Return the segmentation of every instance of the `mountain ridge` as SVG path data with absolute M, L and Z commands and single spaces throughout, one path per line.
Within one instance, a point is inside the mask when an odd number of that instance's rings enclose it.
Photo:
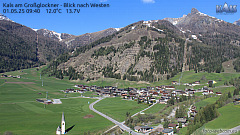
M 75 57 L 69 57 L 63 62 L 57 65 L 58 69 L 65 72 L 72 68 L 82 77 L 94 79 L 104 76 L 120 79 L 152 81 L 156 81 L 160 79 L 168 79 L 177 73 L 182 71 L 195 69 L 195 73 L 201 71 L 214 72 L 218 73 L 224 71 L 221 63 L 229 59 L 235 58 L 240 56 L 239 39 L 240 28 L 237 26 L 200 12 L 197 9 L 193 8 L 190 13 L 183 17 L 175 24 L 173 25 L 174 19 L 167 21 L 170 19 L 144 21 L 140 21 L 129 25 L 109 37 L 95 41 L 98 43 L 88 46 L 82 51 L 76 50 L 73 55 Z

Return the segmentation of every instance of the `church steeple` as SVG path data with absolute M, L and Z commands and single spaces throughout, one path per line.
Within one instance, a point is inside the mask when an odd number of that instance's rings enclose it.
M 64 121 L 65 122 L 64 111 L 62 114 L 62 121 Z
M 59 125 L 56 131 L 56 134 L 59 135 L 65 134 L 65 120 L 64 113 L 63 111 L 62 115 L 61 128 Z
M 61 128 L 61 133 L 64 134 L 65 134 L 65 122 L 64 111 L 62 114 Z

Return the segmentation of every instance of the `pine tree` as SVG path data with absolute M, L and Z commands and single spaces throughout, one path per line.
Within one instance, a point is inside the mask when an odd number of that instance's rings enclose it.
M 232 96 L 229 90 L 228 94 L 228 98 L 232 98 Z
M 179 122 L 179 128 L 182 128 L 182 124 L 183 123 Z
M 176 127 L 173 128 L 175 134 L 176 132 L 177 134 L 177 130 Z

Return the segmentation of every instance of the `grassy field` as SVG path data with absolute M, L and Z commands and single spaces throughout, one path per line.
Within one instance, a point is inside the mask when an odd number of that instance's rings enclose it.
M 106 98 L 95 105 L 94 108 L 103 113 L 115 119 L 116 120 L 121 122 L 125 120 L 126 114 L 126 112 L 130 112 L 130 115 L 132 115 L 148 107 L 148 105 L 141 104 L 137 104 L 137 102 L 136 101 L 124 100 L 120 98 Z
M 54 135 L 56 130 L 57 126 L 59 126 L 61 122 L 61 113 L 65 112 L 66 128 L 70 127 L 74 125 L 76 126 L 67 134 L 84 134 L 84 132 L 92 131 L 90 132 L 95 133 L 102 131 L 107 128 L 113 126 L 113 123 L 100 116 L 89 110 L 88 106 L 88 102 L 92 102 L 96 100 L 92 99 L 86 99 L 80 98 L 78 99 L 67 99 L 61 100 L 64 104 L 56 105 L 48 105 L 44 109 L 44 105 L 36 102 L 30 102 L 11 104 L 0 104 L 0 111 L 1 109 L 0 116 L 1 114 L 0 121 L 1 121 L 0 126 L 0 133 L 3 133 L 7 131 L 10 131 L 15 134 L 24 135 L 40 134 L 41 135 Z M 85 118 L 83 117 L 89 114 L 95 116 L 91 118 Z
M 172 81 L 177 81 L 181 78 L 180 83 L 189 83 L 200 80 L 202 85 L 194 88 L 205 86 L 208 80 L 216 80 L 217 82 L 216 87 L 223 85 L 224 81 L 240 76 L 240 74 L 232 73 L 223 73 L 219 74 L 202 72 L 197 74 L 192 71 L 188 71 L 178 75 L 168 80 L 162 80 L 158 82 L 151 83 L 141 82 L 142 83 L 106 78 L 102 78 L 96 81 L 86 82 L 85 80 L 79 81 L 69 81 L 66 76 L 62 81 L 53 77 L 41 76 L 40 80 L 40 71 L 36 71 L 36 67 L 32 69 L 27 69 L 20 71 L 9 72 L 4 74 L 16 76 L 20 74 L 22 78 L 0 78 L 0 130 L 0 134 L 9 131 L 19 135 L 38 134 L 43 135 L 48 134 L 50 135 L 55 133 L 57 127 L 60 123 L 61 118 L 61 114 L 64 110 L 68 127 L 76 125 L 68 134 L 82 134 L 85 132 L 91 131 L 91 133 L 100 133 L 109 127 L 114 125 L 106 119 L 89 110 L 88 106 L 88 102 L 92 102 L 96 99 L 84 99 L 80 98 L 72 99 L 62 99 L 63 104 L 59 105 L 49 105 L 44 109 L 44 105 L 36 102 L 36 98 L 42 98 L 46 97 L 46 92 L 48 92 L 48 98 L 50 99 L 54 98 L 75 97 L 83 95 L 92 97 L 96 96 L 94 93 L 90 92 L 83 94 L 75 93 L 77 94 L 64 94 L 59 90 L 64 90 L 67 88 L 72 88 L 76 84 L 104 86 L 110 85 L 120 87 L 118 88 L 134 87 L 139 88 L 149 86 L 170 85 Z M 122 100 L 121 98 L 107 98 L 95 105 L 95 108 L 100 111 L 119 121 L 124 121 L 127 112 L 131 112 L 131 115 L 147 107 L 147 105 L 139 104 L 133 101 Z M 155 113 L 161 110 L 165 105 L 156 105 L 144 113 Z M 215 101 L 218 98 L 213 97 L 213 98 L 207 99 L 200 103 L 196 103 L 199 107 Z M 217 88 L 213 91 L 233 91 L 233 87 L 229 87 L 227 88 Z M 88 114 L 91 114 L 95 117 L 86 119 L 82 118 Z M 184 89 L 186 86 L 181 85 L 175 87 L 178 89 Z M 167 108 L 162 114 L 168 112 L 169 108 Z M 204 81 L 200 79 L 204 77 Z M 43 80 L 43 87 L 42 84 L 42 78 Z
M 187 72 L 177 74 L 177 75 L 172 78 L 171 79 L 158 82 L 153 83 L 156 84 L 154 85 L 161 84 L 170 85 L 172 81 L 176 81 L 179 82 L 179 77 L 180 79 L 180 83 L 191 83 L 195 81 L 200 81 L 201 86 L 196 86 L 193 88 L 200 88 L 204 86 L 208 86 L 207 82 L 209 81 L 207 80 L 214 80 L 218 83 L 215 84 L 216 87 L 224 84 L 224 81 L 228 80 L 228 82 L 231 78 L 235 78 L 240 76 L 240 74 L 238 73 L 212 73 L 202 72 L 196 73 L 193 71 L 185 71 Z M 179 86 L 182 87 L 184 86 Z M 181 77 L 182 75 L 182 79 Z M 179 87 L 178 85 L 177 87 Z
M 174 77 L 169 79 L 170 80 L 161 80 L 157 82 L 150 83 L 146 82 L 142 82 L 126 81 L 117 79 L 109 78 L 101 78 L 97 80 L 89 81 L 91 82 L 86 82 L 85 80 L 73 81 L 71 82 L 78 84 L 92 85 L 103 86 L 116 86 L 120 88 L 124 88 L 131 87 L 140 88 L 148 86 L 154 86 L 167 85 L 171 85 L 172 80 L 173 81 L 175 81 L 179 82 L 179 77 L 180 79 L 180 83 L 182 84 L 187 83 L 191 83 L 195 81 L 199 81 L 200 80 L 201 85 L 199 86 L 195 86 L 194 89 L 201 88 L 204 86 L 208 86 L 207 82 L 209 81 L 207 80 L 214 80 L 218 83 L 215 84 L 215 87 L 223 85 L 225 81 L 229 81 L 232 78 L 240 77 L 240 74 L 238 73 L 212 73 L 202 72 L 196 73 L 193 71 L 186 71 L 183 73 L 179 73 L 175 76 Z M 177 86 L 179 85 L 175 85 L 176 89 L 180 89 L 191 88 L 193 87 L 189 87 L 184 85 Z
M 216 101 L 217 100 L 218 100 L 220 96 L 215 96 L 217 97 L 213 97 L 207 98 L 203 100 L 196 103 L 195 104 L 195 105 L 197 108 L 198 111 L 201 107 L 207 106 L 206 105 L 215 103 Z
M 240 125 L 240 105 L 234 105 L 233 103 L 229 103 L 229 104 L 223 107 L 218 109 L 220 116 L 217 118 L 207 123 L 202 127 L 197 130 L 197 134 L 201 134 L 199 133 L 204 129 L 216 129 L 214 130 L 221 129 L 230 129 L 232 128 Z M 240 132 L 238 132 L 238 135 L 240 134 Z
M 184 128 L 181 128 L 178 134 L 181 135 L 185 135 L 187 131 L 187 127 L 182 127 Z
M 163 109 L 166 105 L 167 104 L 157 104 L 155 105 L 149 109 L 145 111 L 144 112 L 144 113 L 149 114 L 154 114 L 158 112 Z
M 234 61 L 237 59 L 233 59 L 222 63 L 223 69 L 224 67 L 224 72 L 229 73 L 236 73 L 236 69 L 235 71 L 233 64 L 233 60 Z
M 232 103 L 229 104 L 219 109 L 218 110 L 221 115 L 216 119 L 206 124 L 205 127 L 207 129 L 216 129 L 225 127 L 223 128 L 225 129 L 229 129 L 240 125 L 240 105 L 235 105 Z
M 233 95 L 233 91 L 237 88 L 233 87 L 220 87 L 218 88 L 214 88 L 212 89 L 214 93 L 217 92 L 228 93 L 230 91 Z
M 96 99 L 85 99 L 81 98 L 71 99 L 62 99 L 63 104 L 57 105 L 48 105 L 44 109 L 44 105 L 35 101 L 37 97 L 38 98 L 42 98 L 46 97 L 46 92 L 48 92 L 48 99 L 57 98 L 63 98 L 66 94 L 59 91 L 68 88 L 72 88 L 74 85 L 74 83 L 66 79 L 62 80 L 42 76 L 44 80 L 44 84 L 42 87 L 42 82 L 40 79 L 40 72 L 35 69 L 28 69 L 21 72 L 18 71 L 6 73 L 6 74 L 10 75 L 22 75 L 20 79 L 16 78 L 1 78 L 0 81 L 0 122 L 0 134 L 10 130 L 13 134 L 24 135 L 40 134 L 41 135 L 54 135 L 57 127 L 61 121 L 61 113 L 64 112 L 66 117 L 66 122 L 67 128 L 73 125 L 76 125 L 68 134 L 82 134 L 89 131 L 92 133 L 100 133 L 105 130 L 114 125 L 113 123 L 93 112 L 89 110 L 89 106 L 88 102 L 92 103 Z M 83 117 L 89 114 L 93 115 L 95 117 L 83 119 L 85 118 Z M 80 96 L 80 94 L 67 94 L 67 97 L 74 96 Z M 85 96 L 89 96 L 93 94 L 91 92 L 87 92 Z

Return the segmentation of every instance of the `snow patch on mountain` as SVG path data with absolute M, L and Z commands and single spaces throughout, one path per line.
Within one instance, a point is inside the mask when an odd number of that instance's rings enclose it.
M 116 28 L 115 27 L 116 31 L 120 31 L 121 28 Z
M 61 34 L 62 33 L 58 33 L 54 31 L 50 31 L 60 40 L 58 41 L 62 41 Z
M 9 19 L 9 18 L 4 15 L 0 13 L 0 20 L 4 20 L 13 22 L 15 22 Z
M 36 32 L 39 30 L 37 29 L 33 29 L 35 28 L 31 29 L 34 30 Z
M 39 34 L 41 34 L 46 37 L 52 38 L 59 41 L 62 41 L 62 33 L 57 33 L 57 32 L 46 29 L 32 29 L 35 31 Z
M 151 20 L 147 21 L 143 21 L 143 25 L 145 25 L 149 27 L 153 28 L 161 32 L 163 32 L 163 30 L 159 29 L 154 26 L 152 26 L 152 25 L 153 22 L 157 22 L 159 20 Z

